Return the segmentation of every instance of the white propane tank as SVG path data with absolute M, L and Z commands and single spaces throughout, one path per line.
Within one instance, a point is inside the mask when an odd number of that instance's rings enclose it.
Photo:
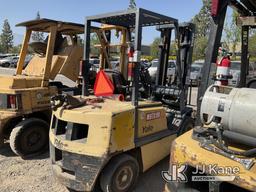
M 243 134 L 249 136 L 256 137 L 256 89 L 242 88 L 237 88 L 217 86 L 212 86 L 207 89 L 202 101 L 200 114 L 201 120 L 208 121 L 214 116 L 221 118 L 221 123 L 224 129 L 232 131 Z

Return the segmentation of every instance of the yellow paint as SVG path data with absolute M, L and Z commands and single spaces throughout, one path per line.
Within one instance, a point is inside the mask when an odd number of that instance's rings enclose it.
M 154 107 L 144 108 L 140 108 L 138 111 L 138 124 L 139 128 L 138 135 L 139 138 L 142 137 L 154 134 L 154 133 L 167 129 L 166 114 L 166 113 L 163 107 L 161 106 L 159 107 Z
M 107 154 L 107 148 L 103 145 L 102 147 L 102 143 L 99 139 L 98 145 L 91 145 L 87 143 L 86 145 L 83 143 L 76 142 L 72 141 L 68 141 L 54 135 L 52 131 L 50 131 L 49 138 L 51 143 L 57 148 L 61 150 L 69 152 L 83 155 L 87 155 L 91 156 L 102 157 Z
M 0 123 L 1 127 L 5 126 L 5 123 L 18 116 L 27 115 L 32 113 L 41 111 L 50 113 L 50 97 L 58 93 L 57 87 L 49 87 L 48 84 L 49 79 L 54 79 L 58 73 L 62 74 L 71 80 L 76 81 L 78 77 L 79 64 L 82 57 L 82 48 L 73 41 L 72 45 L 63 42 L 59 50 L 55 50 L 55 43 L 56 33 L 59 32 L 65 35 L 69 35 L 73 39 L 75 35 L 84 33 L 84 26 L 70 23 L 48 21 L 50 22 L 43 22 L 40 20 L 36 21 L 23 23 L 18 26 L 25 26 L 26 30 L 19 60 L 17 66 L 16 75 L 14 76 L 0 75 L 0 94 L 13 94 L 21 96 L 21 109 L 17 110 L 16 109 L 0 110 Z M 46 55 L 34 56 L 24 71 L 23 68 L 28 49 L 28 44 L 33 30 L 49 33 Z
M 17 76 L 0 76 L 0 82 L 2 82 L 0 85 L 0 92 L 1 90 L 6 91 L 14 91 L 18 89 L 32 88 L 40 86 L 40 84 L 42 80 L 43 79 L 39 77 L 35 77 Z
M 87 111 L 85 110 L 63 110 L 65 111 L 60 110 L 52 114 L 59 119 L 70 122 L 74 122 L 82 124 L 88 124 L 89 126 L 88 136 L 84 143 L 80 143 L 73 141 L 69 141 L 65 140 L 62 136 L 54 136 L 52 129 L 50 132 L 50 140 L 53 145 L 62 150 L 68 151 L 74 153 L 88 155 L 102 156 L 108 153 L 110 149 L 111 130 L 112 114 L 111 112 L 100 112 L 96 110 Z M 58 145 L 59 142 L 62 145 Z
M 249 170 L 247 170 L 239 163 L 223 156 L 206 150 L 199 146 L 199 142 L 191 138 L 192 134 L 192 131 L 189 131 L 175 140 L 172 146 L 171 155 L 171 164 L 186 164 L 195 167 L 198 165 L 213 165 L 217 164 L 218 166 L 225 167 L 229 166 L 235 167 L 239 167 L 241 173 L 236 178 L 234 182 L 230 182 L 233 184 L 239 186 L 248 190 L 256 191 L 256 164 Z
M 167 137 L 149 144 L 145 145 L 141 147 L 141 152 L 143 164 L 143 171 L 145 171 L 161 160 L 165 157 L 170 153 L 170 149 L 172 141 L 176 138 L 176 135 L 172 135 L 168 137 Z
M 83 155 L 91 155 L 99 157 L 102 156 L 111 156 L 117 153 L 129 151 L 135 148 L 134 137 L 134 106 L 132 106 L 130 102 L 121 102 L 109 99 L 105 99 L 103 103 L 97 103 L 96 106 L 88 105 L 70 110 L 60 108 L 52 114 L 58 119 L 69 122 L 73 122 L 81 124 L 89 124 L 89 133 L 86 142 L 80 143 L 73 141 L 68 141 L 62 136 L 55 136 L 52 129 L 50 135 L 50 142 L 56 147 L 62 150 Z M 153 133 L 141 134 L 143 136 L 162 131 L 167 129 L 165 112 L 163 107 L 159 106 L 159 103 L 152 103 L 144 102 L 139 104 L 145 108 L 139 108 L 139 130 L 142 131 L 144 125 L 154 125 Z M 176 135 L 174 135 L 159 139 L 153 142 L 143 146 L 141 146 L 141 151 L 143 167 L 143 171 L 145 171 L 168 155 L 170 151 L 171 144 Z M 146 114 L 156 113 L 160 112 L 159 118 L 146 121 Z M 144 117 L 142 113 L 144 113 Z
M 134 129 L 133 125 L 134 121 L 134 110 L 132 110 L 118 114 L 113 117 L 112 127 L 112 131 L 111 148 L 110 146 L 111 151 L 115 152 L 116 151 L 126 151 L 134 148 Z
M 28 44 L 31 36 L 32 30 L 26 29 L 26 32 L 24 37 L 23 42 L 21 49 L 20 55 L 17 65 L 16 73 L 17 75 L 21 75 L 22 74 L 22 70 L 24 65 L 26 56 L 28 49 Z

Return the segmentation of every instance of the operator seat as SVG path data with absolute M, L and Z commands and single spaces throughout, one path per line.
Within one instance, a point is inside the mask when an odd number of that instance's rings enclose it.
M 48 40 L 49 36 L 47 36 L 45 40 L 43 42 L 39 41 L 29 43 L 29 47 L 36 53 L 43 56 L 46 54 Z M 55 40 L 54 49 L 54 55 L 55 55 L 65 46 L 63 45 L 67 46 L 66 43 L 67 45 L 66 40 L 67 42 L 66 37 L 63 37 L 60 32 L 57 32 Z
M 125 95 L 126 93 L 126 87 L 127 83 L 122 74 L 122 73 L 116 70 L 110 69 L 105 69 L 104 71 L 109 78 L 112 82 L 114 86 L 114 94 L 121 94 Z

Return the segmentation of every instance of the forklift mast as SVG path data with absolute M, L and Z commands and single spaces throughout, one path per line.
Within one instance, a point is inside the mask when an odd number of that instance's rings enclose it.
M 180 56 L 180 63 L 180 68 L 178 68 L 179 85 L 182 92 L 180 100 L 181 104 L 181 109 L 185 108 L 187 104 L 188 90 L 190 82 L 190 70 L 192 62 L 193 49 L 194 43 L 194 38 L 195 26 L 191 23 L 182 23 L 179 27 Z
M 158 26 L 157 29 L 161 32 L 161 36 L 162 44 L 159 46 L 160 50 L 159 66 L 158 66 L 156 83 L 154 93 L 157 98 L 161 97 L 164 95 L 170 98 L 176 98 L 178 101 L 180 110 L 183 111 L 187 103 L 187 99 L 189 82 L 190 69 L 192 61 L 192 57 L 194 40 L 194 36 L 195 26 L 191 23 L 183 23 L 179 25 L 168 25 Z M 173 83 L 168 85 L 167 81 L 168 75 L 167 77 L 168 61 L 169 54 L 170 48 L 171 36 L 173 29 L 175 32 L 175 37 L 176 59 L 176 79 Z
M 247 22 L 250 18 L 255 16 L 256 10 L 256 5 L 255 1 L 251 0 L 244 0 L 240 1 L 234 0 L 212 0 L 212 5 L 211 12 L 212 16 L 209 36 L 207 49 L 205 59 L 205 63 L 202 70 L 202 80 L 200 86 L 198 90 L 197 107 L 197 124 L 199 125 L 201 124 L 200 117 L 200 110 L 203 96 L 209 85 L 213 83 L 211 75 L 212 67 L 216 62 L 218 54 L 218 49 L 221 45 L 221 39 L 222 35 L 228 6 L 234 8 L 240 15 L 244 19 L 240 19 L 240 24 L 242 27 L 241 39 L 242 45 L 241 49 L 242 53 L 241 58 L 241 67 L 240 80 L 239 87 L 246 87 L 246 78 L 249 65 L 248 48 L 249 28 L 253 25 Z

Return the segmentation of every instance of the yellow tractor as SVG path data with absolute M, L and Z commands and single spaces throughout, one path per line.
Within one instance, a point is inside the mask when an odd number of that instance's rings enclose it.
M 212 0 L 212 19 L 208 46 L 205 63 L 203 68 L 202 83 L 199 90 L 198 103 L 198 122 L 194 129 L 177 138 L 173 143 L 171 151 L 169 171 L 163 172 L 163 176 L 167 182 L 166 191 L 186 191 L 219 192 L 225 191 L 240 192 L 256 191 L 256 164 L 255 166 L 256 156 L 256 128 L 255 124 L 256 114 L 255 98 L 256 92 L 254 88 L 246 88 L 247 77 L 249 66 L 248 50 L 250 29 L 256 26 L 256 17 L 250 14 L 256 9 L 255 2 L 250 0 L 238 1 L 228 1 Z M 218 49 L 219 47 L 228 5 L 231 6 L 237 10 L 240 15 L 237 19 L 237 24 L 241 26 L 242 47 L 241 64 L 240 87 L 238 88 L 217 85 L 210 81 L 210 74 L 212 63 L 216 63 Z M 225 80 L 226 77 L 219 76 L 219 78 Z
M 85 48 L 82 72 L 84 78 L 83 85 L 83 95 L 73 97 L 65 95 L 58 95 L 53 98 L 53 112 L 50 131 L 50 156 L 52 164 L 53 172 L 58 181 L 71 190 L 80 191 L 129 192 L 133 189 L 140 173 L 144 172 L 168 155 L 172 140 L 193 127 L 192 109 L 186 106 L 186 101 L 189 82 L 185 82 L 188 79 L 193 45 L 193 25 L 188 23 L 179 26 L 176 19 L 143 9 L 133 9 L 123 11 L 87 17 L 85 27 Z M 155 84 L 152 83 L 148 70 L 150 65 L 141 62 L 140 58 L 142 53 L 141 47 L 142 35 L 142 27 L 155 27 L 161 34 L 160 56 Z M 94 31 L 98 37 L 99 45 L 94 45 L 99 48 L 100 58 L 100 67 L 93 90 L 88 89 L 88 73 L 90 69 L 89 59 L 91 46 L 90 42 L 93 25 L 100 27 Z M 177 52 L 177 78 L 173 84 L 168 84 L 167 72 L 168 60 L 172 32 L 175 32 Z M 114 57 L 119 58 L 117 63 Z
M 50 102 L 51 96 L 66 90 L 66 91 L 79 94 L 77 87 L 69 88 L 61 83 L 53 81 L 57 74 L 62 74 L 67 78 L 75 82 L 78 78 L 80 60 L 82 59 L 83 50 L 77 41 L 78 35 L 84 33 L 84 25 L 51 20 L 47 19 L 40 19 L 21 23 L 16 26 L 26 26 L 26 31 L 15 75 L 9 76 L 2 75 L 0 78 L 1 83 L 0 88 L 0 143 L 3 144 L 5 139 L 10 139 L 10 146 L 14 153 L 23 157 L 31 156 L 41 152 L 48 148 L 48 135 L 51 112 L 51 107 Z M 44 42 L 30 42 L 32 32 L 42 32 L 47 36 Z M 25 59 L 30 50 L 36 53 L 29 63 L 25 66 Z

